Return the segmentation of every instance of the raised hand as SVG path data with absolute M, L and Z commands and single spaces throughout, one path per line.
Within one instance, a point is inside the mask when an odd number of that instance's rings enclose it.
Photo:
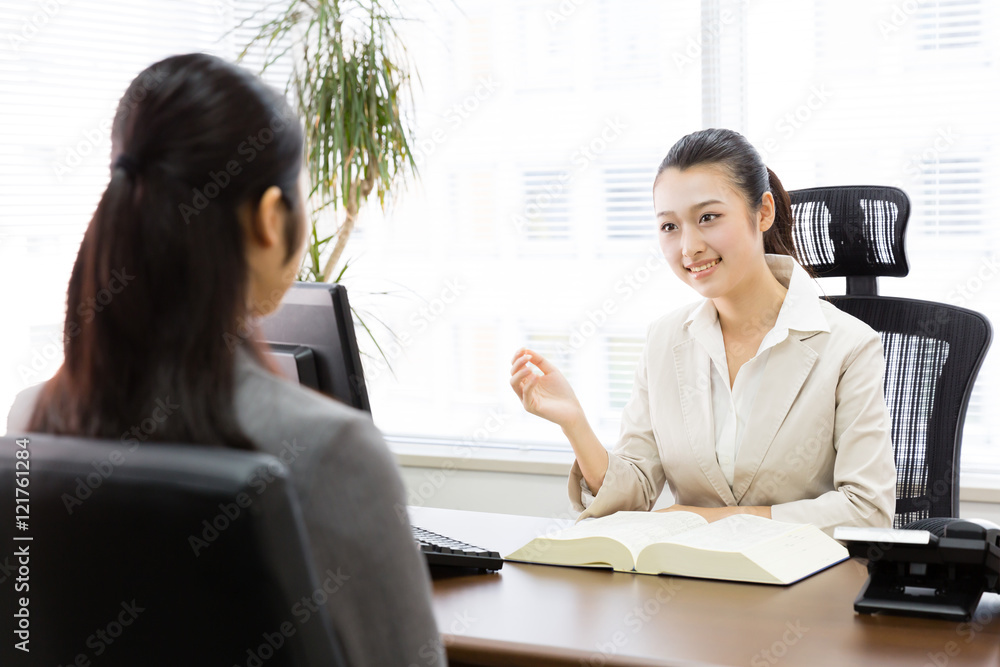
M 582 408 L 573 390 L 561 372 L 552 364 L 538 353 L 528 348 L 522 348 L 516 353 L 512 362 L 510 384 L 527 411 L 566 428 L 583 418 Z

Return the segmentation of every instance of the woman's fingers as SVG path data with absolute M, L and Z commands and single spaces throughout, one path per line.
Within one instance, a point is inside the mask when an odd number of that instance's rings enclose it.
M 512 375 L 522 368 L 531 358 L 529 354 L 524 354 L 524 355 L 517 357 L 512 363 L 511 373 Z
M 514 374 L 525 368 L 532 372 L 538 376 L 542 376 L 545 374 L 533 363 L 533 359 L 530 354 L 525 354 L 517 359 L 514 363 L 511 369 L 511 374 Z
M 522 347 L 517 350 L 514 355 L 511 363 L 513 363 L 519 358 L 527 354 L 533 357 L 539 357 L 538 353 L 534 350 L 526 347 Z
M 542 373 L 547 374 L 557 370 L 555 366 L 550 363 L 547 359 L 537 352 L 529 348 L 521 348 L 515 355 L 512 361 L 513 367 L 512 372 L 519 367 L 520 364 L 530 362 L 539 369 Z
M 523 400 L 523 390 L 528 387 L 522 385 L 522 383 L 527 377 L 532 375 L 531 369 L 525 366 L 511 377 L 510 383 L 516 394 Z
M 522 348 L 517 351 L 512 361 L 510 385 L 522 403 L 527 408 L 526 400 L 535 400 L 530 398 L 533 394 L 533 390 L 539 381 L 546 374 L 556 370 L 548 361 L 529 348 Z
M 542 356 L 533 352 L 532 355 L 531 362 L 543 372 L 543 373 L 548 374 L 557 370 L 555 366 Z

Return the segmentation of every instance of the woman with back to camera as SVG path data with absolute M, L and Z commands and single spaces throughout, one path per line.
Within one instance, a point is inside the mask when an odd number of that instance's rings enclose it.
M 569 497 L 582 518 L 607 515 L 620 510 L 650 510 L 667 482 L 677 504 L 663 511 L 688 510 L 712 521 L 734 514 L 746 513 L 789 522 L 813 524 L 830 533 L 837 525 L 892 526 L 896 477 L 883 384 L 884 360 L 880 336 L 872 328 L 817 297 L 809 276 L 795 258 L 789 195 L 744 136 L 730 130 L 708 129 L 685 136 L 673 146 L 661 164 L 652 188 L 660 248 L 677 277 L 705 299 L 663 316 L 651 324 L 638 364 L 631 398 L 624 409 L 618 445 L 609 453 L 595 436 L 574 393 L 559 370 L 533 350 L 521 348 L 513 359 L 510 383 L 527 411 L 560 425 L 577 455 L 569 477 Z
M 251 74 L 214 56 L 192 54 L 168 58 L 149 67 L 133 81 L 120 102 L 112 128 L 112 176 L 85 234 L 70 278 L 65 326 L 65 362 L 50 381 L 19 394 L 8 419 L 8 432 L 26 431 L 126 439 L 134 425 L 143 424 L 142 440 L 200 443 L 284 455 L 300 504 L 317 573 L 331 569 L 347 576 L 327 607 L 350 665 L 445 665 L 431 605 L 428 574 L 405 519 L 395 509 L 406 505 L 402 482 L 383 438 L 366 414 L 281 378 L 271 370 L 254 335 L 245 336 L 247 320 L 273 311 L 298 272 L 306 231 L 302 128 L 282 97 Z M 158 400 L 172 407 L 165 415 Z

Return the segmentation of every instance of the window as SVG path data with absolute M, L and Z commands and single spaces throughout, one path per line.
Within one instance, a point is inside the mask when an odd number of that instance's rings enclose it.
M 644 338 L 640 336 L 607 336 L 605 342 L 606 365 L 607 369 L 608 407 L 612 412 L 620 413 L 627 403 L 631 395 L 635 372 L 643 348 Z
M 674 140 L 705 125 L 725 125 L 744 132 L 788 188 L 867 183 L 898 185 L 910 195 L 913 208 L 907 243 L 911 275 L 879 281 L 882 294 L 932 299 L 974 308 L 1000 323 L 1000 229 L 987 217 L 1000 206 L 1000 170 L 995 113 L 1000 104 L 994 64 L 1000 24 L 995 4 L 974 0 L 801 0 L 751 4 L 745 0 L 600 0 L 589 2 L 459 0 L 435 5 L 401 28 L 418 71 L 414 149 L 421 176 L 400 189 L 384 216 L 373 198 L 346 253 L 355 260 L 347 276 L 353 305 L 409 337 L 386 370 L 365 332 L 359 331 L 376 423 L 390 436 L 415 442 L 462 441 L 489 422 L 502 424 L 476 447 L 570 451 L 559 428 L 525 413 L 508 385 L 508 366 L 515 349 L 529 345 L 551 359 L 569 379 L 604 445 L 613 446 L 648 323 L 697 297 L 663 269 L 649 195 L 656 167 Z M 20 323 L 0 328 L 4 362 L 0 378 L 0 410 L 27 384 L 50 376 L 62 361 L 58 341 L 68 275 L 84 228 L 106 180 L 109 142 L 103 125 L 129 80 L 143 67 L 173 52 L 204 50 L 232 58 L 251 33 L 250 25 L 228 32 L 260 8 L 278 12 L 281 3 L 241 0 L 62 3 L 51 17 L 38 4 L 0 0 L 0 12 L 15 32 L 38 23 L 32 37 L 0 45 L 0 85 L 5 121 L 0 127 L 0 283 L 5 303 Z M 1000 352 L 992 351 L 981 371 L 967 419 L 962 461 L 967 471 L 1000 474 L 1000 419 L 990 407 L 1000 403 Z M 822 283 L 827 294 L 843 293 L 836 281 Z M 274 68 L 268 80 L 283 81 L 288 69 Z
M 1000 231 L 987 216 L 998 203 L 1000 162 L 992 148 L 998 133 L 990 111 L 1000 105 L 1000 92 L 991 58 L 982 50 L 1000 34 L 997 15 L 977 0 L 932 0 L 916 3 L 858 0 L 812 0 L 796 4 L 796 30 L 781 30 L 782 40 L 767 39 L 784 18 L 782 4 L 754 6 L 750 14 L 748 57 L 751 63 L 781 63 L 782 85 L 774 86 L 775 67 L 750 68 L 748 138 L 767 149 L 766 160 L 788 188 L 867 183 L 895 185 L 906 191 L 912 204 L 906 244 L 911 273 L 906 278 L 884 278 L 879 281 L 880 294 L 945 302 L 981 311 L 995 323 L 1000 321 L 1000 269 L 996 262 Z M 967 416 L 962 451 L 964 472 L 1000 474 L 997 433 L 1000 424 L 986 407 L 997 403 L 998 352 L 993 348 L 980 371 Z M 843 279 L 823 283 L 827 294 L 843 294 Z
M 449 175 L 448 184 L 451 207 L 451 242 L 455 253 L 472 253 L 494 255 L 498 252 L 497 246 L 495 180 L 491 169 L 477 166 L 453 172 Z
M 609 242 L 642 240 L 650 237 L 650 222 L 652 209 L 651 196 L 652 184 L 656 171 L 655 163 L 628 166 L 610 167 L 603 169 L 605 202 L 604 213 L 606 238 Z
M 577 341 L 562 330 L 556 329 L 549 331 L 525 327 L 525 333 L 526 347 L 537 352 L 559 368 L 571 385 L 578 379 L 578 374 L 574 364 L 574 348 L 578 347 Z
M 535 169 L 522 171 L 522 185 L 524 216 L 517 219 L 516 223 L 523 238 L 530 242 L 569 242 L 571 238 L 570 216 L 571 212 L 567 188 L 569 173 L 555 169 Z
M 479 324 L 471 326 L 460 326 L 453 328 L 455 356 L 464 361 L 459 366 L 461 382 L 455 387 L 454 401 L 460 403 L 484 403 L 492 406 L 493 391 L 495 378 L 494 370 L 499 360 L 500 352 L 497 347 L 498 327 L 485 324 Z
M 494 409 L 504 414 L 504 428 L 492 435 L 488 446 L 569 449 L 559 428 L 524 412 L 508 383 L 511 357 L 522 346 L 535 348 L 559 368 L 573 386 L 604 443 L 613 445 L 619 431 L 620 403 L 634 378 L 625 342 L 641 340 L 651 318 L 696 297 L 673 290 L 658 249 L 650 195 L 655 169 L 674 139 L 700 125 L 700 3 L 692 2 L 503 3 L 465 0 L 457 12 L 443 4 L 412 29 L 411 55 L 421 67 L 416 145 L 425 147 L 420 180 L 384 222 L 369 208 L 370 227 L 393 228 L 381 243 L 372 235 L 365 261 L 367 275 L 392 277 L 432 300 L 446 278 L 462 280 L 468 289 L 424 332 L 407 321 L 414 305 L 387 299 L 373 305 L 392 329 L 410 334 L 415 343 L 394 361 L 399 380 L 384 372 L 369 384 L 375 422 L 393 437 L 468 438 L 468 424 L 483 423 Z M 492 369 L 460 355 L 473 331 L 491 330 L 496 352 Z M 615 398 L 609 396 L 608 377 L 616 377 Z M 452 343 L 446 351 L 433 338 L 439 336 Z M 489 402 L 484 393 L 486 378 L 491 378 Z M 456 397 L 450 404 L 436 399 L 440 395 Z M 421 391 L 426 397 L 414 404 L 410 399 Z
M 664 3 L 651 4 L 642 0 L 598 0 L 597 7 L 598 32 L 597 41 L 600 56 L 598 62 L 599 72 L 594 82 L 597 86 L 610 88 L 658 85 L 661 75 L 657 53 L 659 46 L 658 26 L 663 25 Z M 636 20 L 636 16 L 643 16 L 645 20 Z
M 56 3 L 0 2 L 4 28 L 0 59 L 0 90 L 4 121 L 0 126 L 0 278 L 5 312 L 13 316 L 7 326 L 0 328 L 0 349 L 4 350 L 0 384 L 0 406 L 9 406 L 18 390 L 50 377 L 62 362 L 61 331 L 69 272 L 84 230 L 108 178 L 109 130 L 114 108 L 130 80 L 151 62 L 173 53 L 196 50 L 220 51 L 221 19 L 217 3 L 182 0 L 175 3 L 137 3 L 109 0 L 89 3 Z
M 983 189 L 983 157 L 975 155 L 952 155 L 926 159 L 921 162 L 918 189 L 911 193 L 914 216 L 918 233 L 934 237 L 946 242 L 967 242 L 970 237 L 982 234 L 984 230 Z
M 0 125 L 0 282 L 8 323 L 0 329 L 0 411 L 3 419 L 18 390 L 51 377 L 62 362 L 62 327 L 69 274 L 84 230 L 109 177 L 110 123 L 116 105 L 132 78 L 153 62 L 176 53 L 203 51 L 234 60 L 249 32 L 228 33 L 241 19 L 269 4 L 266 0 L 231 2 L 220 0 L 191 0 L 132 2 L 121 0 L 96 0 L 86 3 L 60 2 L 19 2 L 0 0 L 3 32 L 0 48 L 0 97 L 3 101 L 3 121 Z M 266 78 L 272 83 L 285 81 L 288 69 L 280 63 Z
M 540 89 L 548 92 L 554 88 L 565 91 L 573 88 L 573 33 L 567 24 L 572 22 L 575 7 L 563 11 L 553 5 L 547 7 L 545 3 L 531 2 L 518 2 L 514 12 L 500 10 L 496 19 L 513 19 L 516 26 L 514 43 L 519 59 L 517 86 L 524 90 Z M 480 7 L 483 3 L 469 3 L 470 6 Z
M 917 28 L 917 48 L 921 50 L 959 49 L 980 45 L 982 39 L 983 18 L 981 0 L 938 0 L 920 3 L 915 13 Z
M 747 120 L 747 18 L 749 7 L 749 0 L 715 0 L 701 3 L 702 11 L 699 48 L 701 55 L 702 85 L 702 118 L 704 127 L 726 127 L 737 129 L 745 127 Z

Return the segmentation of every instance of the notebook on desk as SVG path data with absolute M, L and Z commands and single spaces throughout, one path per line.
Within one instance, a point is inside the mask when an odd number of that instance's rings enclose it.
M 284 376 L 358 409 L 371 412 L 352 316 L 346 289 L 340 284 L 305 283 L 297 282 L 291 286 L 278 309 L 261 322 L 261 331 L 270 348 L 270 357 Z M 498 552 L 473 545 L 413 526 L 414 539 L 429 565 L 496 570 L 501 568 L 503 561 Z

